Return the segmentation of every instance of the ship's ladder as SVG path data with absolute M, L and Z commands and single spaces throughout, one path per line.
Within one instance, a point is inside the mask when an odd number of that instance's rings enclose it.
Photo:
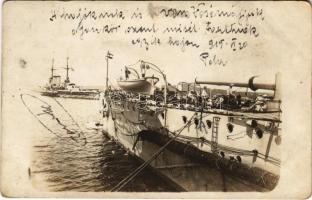
M 219 125 L 220 117 L 213 117 L 212 131 L 211 140 L 211 151 L 214 153 L 218 153 L 218 129 Z

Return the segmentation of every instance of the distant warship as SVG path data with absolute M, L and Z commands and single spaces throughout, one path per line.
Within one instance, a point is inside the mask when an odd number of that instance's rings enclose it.
M 69 70 L 73 70 L 74 69 L 69 67 L 68 62 L 69 58 L 67 58 L 66 73 L 66 78 L 63 83 L 62 81 L 61 83 L 61 76 L 53 74 L 56 69 L 54 67 L 54 58 L 52 61 L 51 73 L 51 77 L 49 79 L 49 83 L 45 86 L 43 88 L 41 92 L 42 95 L 47 96 L 57 97 L 68 98 L 90 99 L 98 99 L 99 97 L 99 89 L 83 89 L 79 86 L 78 86 L 74 83 L 70 82 L 69 75 Z
M 157 66 L 149 62 L 139 61 L 141 73 L 129 66 L 125 66 L 125 79 L 118 81 L 118 89 L 107 85 L 107 89 L 100 97 L 102 107 L 101 112 L 103 116 L 103 132 L 116 141 L 142 162 L 141 166 L 111 190 L 118 191 L 127 184 L 145 167 L 149 167 L 165 178 L 180 191 L 270 191 L 277 185 L 279 177 L 281 150 L 280 87 L 279 74 L 276 75 L 276 83 L 270 84 L 256 83 L 256 77 L 251 77 L 247 83 L 212 82 L 195 80 L 193 84 L 181 83 L 180 88 L 170 85 L 166 78 L 166 74 Z M 271 95 L 252 92 L 253 97 L 243 97 L 239 94 L 233 94 L 232 87 L 243 87 L 253 90 L 270 90 L 275 93 Z M 203 85 L 215 85 L 228 87 L 225 94 L 212 94 L 212 90 L 204 90 Z M 157 72 L 163 78 L 164 87 L 155 87 L 159 79 L 153 76 L 146 76 L 147 71 Z M 230 180 L 239 180 L 240 184 L 232 184 Z M 215 173 L 215 178 L 211 178 L 211 173 Z M 107 63 L 111 57 L 107 55 Z M 231 179 L 226 181 L 225 176 Z

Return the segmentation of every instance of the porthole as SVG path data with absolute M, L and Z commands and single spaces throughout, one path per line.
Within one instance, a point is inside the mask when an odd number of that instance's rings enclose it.
M 163 112 L 162 111 L 161 116 L 164 120 L 165 116 Z
M 256 120 L 252 120 L 251 122 L 251 126 L 252 128 L 256 128 L 258 124 Z
M 241 163 L 242 160 L 240 156 L 238 155 L 236 158 L 239 163 Z
M 199 122 L 198 118 L 194 118 L 194 122 L 196 127 L 198 126 Z
M 258 155 L 258 151 L 255 149 L 251 151 L 254 153 L 252 163 L 255 163 L 257 159 Z
M 263 132 L 260 128 L 256 130 L 256 134 L 260 140 L 263 136 Z
M 206 125 L 207 123 L 208 128 L 211 128 L 212 124 L 211 120 L 206 120 Z
M 187 121 L 187 117 L 186 116 L 182 116 L 182 119 L 184 123 L 185 125 Z
M 229 132 L 232 133 L 234 128 L 234 125 L 230 123 L 228 123 L 227 126 Z

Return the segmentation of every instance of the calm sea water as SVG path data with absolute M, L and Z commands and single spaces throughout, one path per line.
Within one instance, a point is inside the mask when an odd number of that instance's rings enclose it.
M 101 131 L 90 128 L 89 125 L 96 121 L 99 121 L 98 102 L 93 100 L 65 99 L 56 99 L 66 109 L 67 113 L 64 112 L 62 117 L 58 118 L 64 124 L 70 127 L 71 119 L 68 117 L 68 112 L 79 126 L 77 132 L 83 132 L 77 137 L 77 133 L 67 132 L 68 135 L 73 135 L 73 137 L 64 137 L 60 134 L 54 134 L 46 130 L 36 134 L 32 145 L 33 153 L 30 171 L 34 186 L 39 189 L 43 188 L 48 191 L 81 191 L 85 192 L 108 191 L 139 166 L 139 163 L 123 149 L 104 135 Z M 167 185 L 161 178 L 154 174 L 150 170 L 146 169 L 135 178 L 135 179 L 122 189 L 122 191 L 174 191 L 174 189 Z M 56 105 L 52 110 L 63 109 L 54 102 L 52 98 L 46 97 L 41 97 L 37 95 L 39 98 L 52 105 Z

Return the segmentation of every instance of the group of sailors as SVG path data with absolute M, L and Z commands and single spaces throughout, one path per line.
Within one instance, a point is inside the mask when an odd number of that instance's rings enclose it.
M 247 111 L 256 111 L 260 112 L 262 111 L 266 111 L 267 107 L 267 102 L 271 99 L 266 95 L 259 95 L 255 98 L 249 97 L 242 97 L 241 94 L 233 94 L 232 92 L 225 95 L 219 94 L 208 96 L 196 95 L 196 93 L 189 95 L 183 95 L 169 94 L 167 97 L 166 106 L 181 109 L 195 109 L 193 110 L 208 109 L 238 110 Z M 148 104 L 156 106 L 163 106 L 164 100 L 164 96 L 162 92 L 158 92 L 151 95 L 147 95 L 135 93 L 128 92 L 121 90 L 111 90 L 110 94 L 113 99 L 119 101 L 126 101 L 139 102 Z

